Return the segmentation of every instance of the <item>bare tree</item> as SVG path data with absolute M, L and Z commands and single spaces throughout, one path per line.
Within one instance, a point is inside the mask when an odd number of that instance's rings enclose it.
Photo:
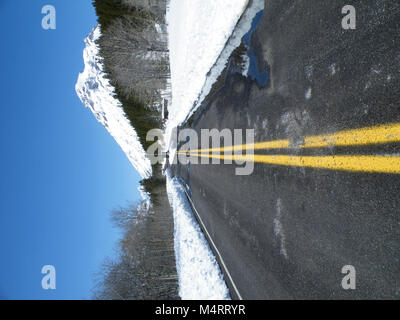
M 97 277 L 96 285 L 93 291 L 93 298 L 109 300 L 132 299 L 136 300 L 147 299 L 178 299 L 177 292 L 178 288 L 173 237 L 173 225 L 172 214 L 165 191 L 165 186 L 159 186 L 155 192 L 159 193 L 159 200 L 156 205 L 147 205 L 143 202 L 136 206 L 131 206 L 125 209 L 119 209 L 112 212 L 112 220 L 124 230 L 124 235 L 120 242 L 118 249 L 118 259 L 114 261 L 109 259 L 105 260 Z
M 128 96 L 133 95 L 153 107 L 157 101 L 161 101 L 160 92 L 166 89 L 166 79 L 170 78 L 167 28 L 165 24 L 165 14 L 166 0 L 148 1 L 134 1 L 124 0 L 126 5 L 141 9 L 135 15 L 133 19 L 131 13 L 118 18 L 104 31 L 100 41 L 101 53 L 115 84 L 122 89 L 123 93 Z M 159 7 L 159 11 L 154 9 Z

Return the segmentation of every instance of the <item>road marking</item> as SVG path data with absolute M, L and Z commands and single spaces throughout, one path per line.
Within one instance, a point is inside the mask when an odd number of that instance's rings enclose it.
M 195 156 L 209 158 L 214 158 L 223 160 L 240 161 L 249 161 L 253 162 L 277 165 L 315 168 L 360 172 L 366 172 L 400 174 L 400 156 L 379 156 L 357 155 L 314 156 L 301 156 L 279 155 L 227 155 L 205 154 L 189 152 L 190 156 Z
M 397 142 L 400 142 L 400 123 L 396 123 L 390 124 L 372 127 L 342 131 L 334 134 L 305 137 L 305 141 L 304 148 L 328 147 L 332 145 L 335 146 L 354 146 L 378 144 Z
M 301 149 L 337 146 L 355 146 L 379 144 L 387 143 L 400 142 L 400 123 L 392 123 L 383 125 L 340 131 L 336 133 L 319 135 L 304 137 L 304 143 L 296 148 L 303 148 Z M 296 147 L 292 145 L 288 139 L 279 140 L 247 144 L 223 147 L 219 148 L 201 149 L 190 150 L 193 152 L 199 152 L 203 153 L 214 152 L 223 152 L 247 150 L 257 150 L 280 149 L 288 148 L 292 149 Z
M 195 149 L 190 151 L 195 152 L 200 152 L 204 153 L 209 152 L 224 152 L 235 151 L 250 150 L 273 149 L 278 149 L 289 148 L 290 144 L 289 140 L 274 140 L 276 141 L 271 141 L 240 145 L 230 146 L 217 148 L 203 149 Z M 178 151 L 178 153 L 185 153 L 185 151 Z
M 229 279 L 232 285 L 239 300 L 243 300 L 243 299 L 237 288 L 223 259 L 220 253 L 212 239 L 201 218 L 200 215 L 195 207 L 193 202 L 187 191 L 185 187 L 183 185 L 183 189 L 187 197 L 190 202 L 193 209 L 197 217 L 197 219 L 201 225 L 206 235 L 209 240 L 211 245 L 214 249 L 219 258 L 223 268 L 224 268 L 225 272 Z

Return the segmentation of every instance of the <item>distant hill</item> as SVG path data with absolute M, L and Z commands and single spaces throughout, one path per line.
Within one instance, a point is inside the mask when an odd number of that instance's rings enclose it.
M 167 87 L 167 81 L 170 77 L 167 29 L 165 23 L 165 17 L 168 0 L 94 0 L 93 5 L 96 10 L 101 31 L 101 37 L 97 40 L 104 65 L 104 70 L 112 85 L 115 89 L 116 98 L 120 101 L 127 116 L 138 135 L 141 143 L 145 151 L 151 143 L 145 140 L 147 132 L 151 129 L 162 128 L 161 108 Z

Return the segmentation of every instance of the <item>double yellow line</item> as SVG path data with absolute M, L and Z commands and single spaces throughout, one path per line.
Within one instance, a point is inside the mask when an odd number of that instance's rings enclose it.
M 252 150 L 292 149 L 297 148 L 305 149 L 316 148 L 321 148 L 335 146 L 359 146 L 374 145 L 400 142 L 400 123 L 395 123 L 383 125 L 343 131 L 332 134 L 320 135 L 304 137 L 304 143 L 300 146 L 292 146 L 289 140 L 279 140 L 223 147 L 219 148 L 199 149 L 188 151 L 178 151 L 178 154 L 186 154 L 206 158 L 214 158 L 223 160 L 240 161 L 249 161 L 268 164 L 290 166 L 317 168 L 336 170 L 389 173 L 400 174 L 400 156 L 370 155 L 345 155 L 323 156 L 300 156 L 282 155 L 232 154 L 232 152 Z

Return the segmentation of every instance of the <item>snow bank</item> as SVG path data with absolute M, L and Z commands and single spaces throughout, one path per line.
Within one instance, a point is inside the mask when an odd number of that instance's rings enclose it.
M 167 19 L 169 31 L 169 42 L 172 90 L 172 103 L 169 110 L 169 119 L 167 123 L 165 138 L 166 145 L 170 146 L 173 130 L 196 110 L 210 91 L 217 78 L 224 69 L 232 52 L 240 45 L 242 37 L 250 30 L 252 21 L 257 12 L 264 9 L 264 0 L 253 0 L 247 9 L 250 0 L 172 0 L 167 15 Z M 173 158 L 176 150 L 170 147 L 170 157 Z
M 187 118 L 196 111 L 206 97 L 208 95 L 219 76 L 224 70 L 233 51 L 240 46 L 242 39 L 251 28 L 252 22 L 257 13 L 264 9 L 265 4 L 263 0 L 253 0 L 251 4 L 244 13 L 221 53 L 209 72 L 201 91 L 192 108 L 186 116 Z M 247 77 L 250 61 L 249 57 L 245 54 L 244 61 L 243 76 Z
M 174 233 L 175 251 L 177 268 L 179 280 L 179 294 L 182 299 L 187 300 L 197 299 L 204 300 L 221 300 L 230 299 L 229 292 L 224 280 L 218 264 L 211 250 L 205 237 L 202 232 L 192 211 L 183 188 L 176 177 L 172 179 L 168 168 L 167 173 L 167 191 L 169 200 L 174 213 L 174 222 L 175 228 Z
M 169 31 L 169 43 L 172 89 L 172 105 L 169 110 L 169 119 L 166 130 L 166 143 L 169 145 L 173 128 L 179 124 L 186 118 L 203 87 L 208 73 L 220 54 L 248 3 L 249 0 L 172 0 L 167 14 L 167 19 Z

